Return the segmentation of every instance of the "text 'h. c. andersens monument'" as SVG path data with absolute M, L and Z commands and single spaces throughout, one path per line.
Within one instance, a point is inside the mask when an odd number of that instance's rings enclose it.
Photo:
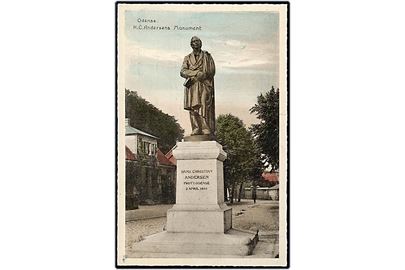
M 192 130 L 190 136 L 185 137 L 184 142 L 178 142 L 173 152 L 177 162 L 176 204 L 167 213 L 166 231 L 149 236 L 142 241 L 134 244 L 133 249 L 138 257 L 212 257 L 245 256 L 251 254 L 258 240 L 258 234 L 232 229 L 232 209 L 225 204 L 224 195 L 223 162 L 227 156 L 219 143 L 215 141 L 215 107 L 214 86 L 215 64 L 213 58 L 208 52 L 201 50 L 202 42 L 198 37 L 192 37 L 191 42 L 192 52 L 185 57 L 179 74 L 185 79 L 184 86 L 184 109 L 189 111 Z

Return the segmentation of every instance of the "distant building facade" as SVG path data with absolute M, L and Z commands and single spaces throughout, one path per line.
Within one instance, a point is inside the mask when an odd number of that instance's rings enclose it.
M 261 176 L 263 177 L 257 181 L 256 192 L 256 198 L 262 200 L 274 200 L 278 201 L 279 199 L 279 173 L 277 172 L 263 172 Z M 243 196 L 242 197 L 246 199 L 253 199 L 253 186 L 252 186 L 244 188 Z
M 279 185 L 276 185 L 272 187 L 261 187 L 257 186 L 256 189 L 256 199 L 261 200 L 273 200 L 278 201 L 279 199 Z M 253 186 L 244 189 L 244 198 L 247 199 L 253 199 L 253 193 L 254 191 Z
M 130 126 L 129 119 L 126 119 L 125 125 L 126 131 L 125 137 L 126 153 L 126 209 L 135 209 L 141 204 L 174 203 L 175 199 L 176 168 L 157 147 L 157 142 L 158 138 L 145 132 Z

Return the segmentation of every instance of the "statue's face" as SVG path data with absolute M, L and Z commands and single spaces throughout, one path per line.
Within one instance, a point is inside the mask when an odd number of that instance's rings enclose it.
M 192 38 L 191 42 L 190 44 L 193 49 L 201 49 L 202 45 L 202 43 L 200 39 L 196 38 Z

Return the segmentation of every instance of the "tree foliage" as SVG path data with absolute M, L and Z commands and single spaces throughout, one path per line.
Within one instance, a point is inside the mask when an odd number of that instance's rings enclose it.
M 261 172 L 260 166 L 260 155 L 254 142 L 251 132 L 245 128 L 242 120 L 230 114 L 218 116 L 216 124 L 217 128 L 217 141 L 222 145 L 224 150 L 227 154 L 227 158 L 224 162 L 224 186 L 231 189 L 231 202 L 233 202 L 233 196 L 235 192 L 235 187 L 239 184 L 241 189 L 243 183 L 256 177 L 259 177 Z
M 256 114 L 257 118 L 262 121 L 258 124 L 252 124 L 251 130 L 255 136 L 257 142 L 261 150 L 264 155 L 264 159 L 267 164 L 271 166 L 272 170 L 278 170 L 279 166 L 279 89 L 275 90 L 273 86 L 270 91 L 266 92 L 264 95 L 260 94 L 257 98 L 257 103 L 249 111 Z
M 184 131 L 174 117 L 163 112 L 138 95 L 136 91 L 131 91 L 127 89 L 125 91 L 125 100 L 126 104 L 125 111 L 125 117 L 130 118 L 130 125 L 136 128 L 160 138 L 158 140 L 158 147 L 164 153 L 168 152 L 176 143 L 176 141 L 181 141 L 184 135 Z

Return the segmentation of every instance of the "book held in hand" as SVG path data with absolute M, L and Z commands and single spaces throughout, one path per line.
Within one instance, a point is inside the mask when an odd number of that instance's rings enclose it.
M 192 86 L 193 83 L 192 82 L 191 78 L 187 78 L 184 83 L 183 85 L 188 88 Z

